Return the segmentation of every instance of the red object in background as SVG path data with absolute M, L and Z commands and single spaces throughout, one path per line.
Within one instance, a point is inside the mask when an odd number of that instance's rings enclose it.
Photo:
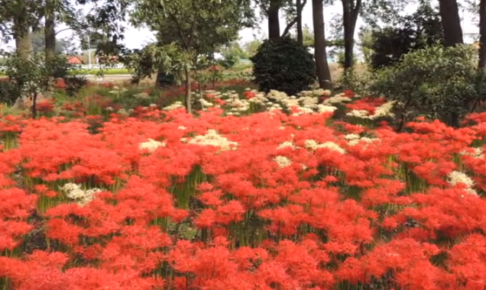
M 103 87 L 107 88 L 111 88 L 110 89 L 114 87 L 115 85 L 111 82 L 104 82 L 103 84 L 102 82 Z
M 83 61 L 78 57 L 74 56 L 70 56 L 68 57 L 67 58 L 67 62 L 72 65 L 78 65 L 83 64 Z
M 38 112 L 43 113 L 48 113 L 53 112 L 54 108 L 54 101 L 52 100 L 44 100 L 42 101 L 41 101 L 36 104 L 37 110 Z
M 210 67 L 209 70 L 209 71 L 213 72 L 217 72 L 222 70 L 221 66 L 217 65 L 214 65 Z
M 251 99 L 255 97 L 256 95 L 256 93 L 252 91 L 246 91 L 243 93 L 244 95 L 247 99 Z
M 346 97 L 350 97 L 351 98 L 355 96 L 356 95 L 355 92 L 354 92 L 351 90 L 346 90 L 343 92 Z
M 381 106 L 382 105 L 386 102 L 386 98 L 377 98 L 365 97 L 365 98 L 358 100 L 354 101 L 353 103 L 347 104 L 346 103 L 346 108 L 350 110 L 364 110 L 369 112 L 369 114 L 374 114 L 377 107 Z
M 56 79 L 56 81 L 55 88 L 62 89 L 66 88 L 66 84 L 64 79 L 60 78 Z

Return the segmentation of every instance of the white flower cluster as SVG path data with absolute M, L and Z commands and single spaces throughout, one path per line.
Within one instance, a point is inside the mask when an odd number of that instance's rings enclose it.
M 317 111 L 318 113 L 322 113 L 333 112 L 337 110 L 337 107 L 333 106 L 326 105 L 320 104 L 318 104 L 317 107 Z
M 318 104 L 318 97 L 324 95 L 330 95 L 330 91 L 319 90 L 309 91 L 304 91 L 298 94 L 299 97 L 293 96 L 289 96 L 284 93 L 273 90 L 268 93 L 266 98 L 276 101 L 289 110 L 294 109 L 293 116 L 297 116 L 307 114 L 312 114 L 316 112 L 320 113 L 333 112 L 338 109 L 336 107 L 325 104 Z M 267 110 L 269 111 L 278 110 L 276 109 L 282 110 L 282 107 L 279 105 L 273 105 Z
M 317 141 L 313 140 L 306 140 L 305 143 L 305 148 L 306 148 L 313 151 L 323 148 L 327 148 L 334 151 L 344 154 L 347 152 L 337 144 L 333 142 L 329 141 L 322 143 L 318 143 Z
M 385 116 L 393 117 L 394 115 L 391 111 L 396 101 L 389 101 L 376 108 L 374 114 L 369 116 L 369 112 L 365 110 L 353 110 L 345 115 L 349 116 L 356 117 L 364 119 L 368 119 L 372 120 L 376 119 L 380 117 L 387 117 Z
M 227 115 L 240 115 L 242 111 L 243 112 L 248 111 L 250 107 L 250 103 L 246 100 L 242 99 L 240 99 L 238 94 L 237 93 L 233 93 L 228 96 L 228 97 L 226 105 L 230 107 L 230 111 Z
M 121 90 L 118 86 L 114 86 L 111 91 L 108 92 L 111 94 L 118 95 L 127 91 L 127 89 L 125 88 L 121 88 Z
M 248 100 L 251 103 L 253 103 L 261 105 L 265 105 L 269 103 L 269 99 L 265 97 L 264 93 L 256 91 L 257 90 L 251 90 L 247 89 L 248 92 L 251 92 L 255 94 L 256 95 L 252 98 Z
M 195 99 L 201 103 L 203 109 L 210 107 L 220 107 L 220 105 L 215 105 L 205 97 L 211 95 L 210 99 L 224 99 L 229 110 L 226 114 L 238 116 L 242 113 L 249 110 L 251 104 L 256 104 L 265 106 L 267 111 L 272 112 L 277 110 L 281 111 L 284 109 L 295 111 L 294 116 L 308 114 L 334 112 L 337 108 L 326 103 L 327 104 L 318 104 L 319 97 L 325 95 L 330 95 L 330 91 L 321 89 L 310 91 L 304 91 L 298 94 L 299 97 L 293 96 L 289 96 L 283 92 L 272 90 L 267 94 L 254 90 L 246 89 L 246 91 L 254 93 L 254 97 L 248 100 L 244 98 L 240 98 L 239 94 L 235 91 L 230 91 L 222 93 L 212 90 L 207 90 L 201 94 L 193 92 Z M 178 109 L 185 106 L 179 101 L 162 109 L 168 111 Z
M 342 93 L 340 94 L 338 94 L 330 98 L 326 99 L 323 103 L 327 105 L 332 104 L 338 104 L 347 102 L 351 102 L 352 100 L 351 98 L 347 97 Z
M 86 205 L 93 200 L 94 200 L 96 193 L 101 192 L 102 190 L 98 188 L 88 189 L 89 190 L 84 190 L 78 185 L 74 183 L 68 183 L 61 187 L 61 189 L 66 195 L 66 197 L 74 201 L 80 206 L 84 206 Z
M 302 91 L 302 92 L 299 93 L 300 96 L 310 96 L 314 97 L 329 96 L 331 95 L 331 91 L 330 90 L 326 90 L 322 89 L 318 88 L 320 89 Z
M 354 109 L 346 114 L 347 116 L 360 118 L 369 118 L 369 114 L 368 111 L 364 110 L 354 110 Z
M 122 108 L 118 110 L 117 113 L 118 114 L 125 117 L 128 117 L 130 113 L 123 108 Z
M 140 143 L 139 146 L 139 150 L 147 150 L 150 152 L 154 152 L 157 148 L 166 146 L 166 143 L 164 142 L 160 142 L 149 138 L 148 141 Z
M 460 183 L 461 183 L 467 186 L 466 187 L 465 192 L 469 194 L 476 195 L 477 195 L 476 191 L 473 188 L 475 184 L 473 180 L 468 176 L 464 173 L 458 171 L 454 171 L 448 174 L 448 182 L 451 186 L 455 186 Z
M 200 98 L 199 101 L 200 102 L 203 109 L 206 108 L 214 106 L 211 102 L 206 101 L 204 98 Z
M 203 146 L 207 145 L 211 146 L 220 147 L 222 151 L 235 150 L 238 145 L 238 143 L 236 142 L 230 141 L 226 138 L 218 134 L 215 130 L 211 129 L 209 129 L 205 135 L 200 135 L 188 141 L 189 144 L 203 145 Z M 187 138 L 182 138 L 181 140 L 182 142 L 186 142 Z
M 475 151 L 471 152 L 465 150 L 459 153 L 462 155 L 467 155 L 472 157 L 481 159 L 484 158 L 483 151 L 483 149 L 481 148 L 471 148 Z
M 359 135 L 355 134 L 349 134 L 345 136 L 345 138 L 348 142 L 348 145 L 353 146 L 354 146 L 360 143 L 360 141 L 363 141 L 368 144 L 372 143 L 375 141 L 380 141 L 380 139 L 376 138 L 360 137 Z
M 275 101 L 281 101 L 288 98 L 288 95 L 286 93 L 275 90 L 270 90 L 266 97 Z
M 176 110 L 177 109 L 184 108 L 184 106 L 183 106 L 181 101 L 176 101 L 176 102 L 170 105 L 163 108 L 163 110 L 168 111 Z
M 375 112 L 372 116 L 374 119 L 387 116 L 393 117 L 395 115 L 390 111 L 392 111 L 394 104 L 395 106 L 396 101 L 389 101 L 380 106 L 376 108 Z
M 267 106 L 267 111 L 271 113 L 271 112 L 276 111 L 281 111 L 284 109 L 277 103 L 271 103 L 271 101 L 268 107 Z
M 144 99 L 148 99 L 150 98 L 149 94 L 145 92 L 142 92 L 140 93 L 132 95 L 134 96 L 134 98 L 143 100 Z
M 278 163 L 278 164 L 280 168 L 284 168 L 290 166 L 292 163 L 292 161 L 288 158 L 284 156 L 278 156 L 273 159 L 273 160 Z
M 297 110 L 297 112 L 295 112 L 291 115 L 294 116 L 298 116 L 308 114 L 313 114 L 314 112 L 315 111 L 310 108 L 306 107 L 295 106 L 294 108 L 298 109 Z
M 297 149 L 297 147 L 293 144 L 294 143 L 290 141 L 286 141 L 282 143 L 277 147 L 277 151 L 279 149 L 288 148 L 286 147 L 291 147 L 293 149 Z

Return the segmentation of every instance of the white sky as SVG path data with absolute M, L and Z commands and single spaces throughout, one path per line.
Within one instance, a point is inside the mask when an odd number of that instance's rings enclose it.
M 131 27 L 126 30 L 125 43 L 129 48 L 141 48 L 145 43 L 150 42 L 154 35 L 147 29 L 136 29 Z M 265 19 L 257 29 L 245 29 L 240 32 L 240 42 L 244 43 L 253 40 L 255 35 L 260 38 L 268 34 L 267 22 Z M 330 32 L 330 22 L 334 15 L 341 13 L 342 9 L 341 1 L 334 1 L 335 4 L 331 6 L 326 6 L 324 10 L 324 17 L 327 36 Z M 463 19 L 462 24 L 463 33 L 479 33 L 479 29 L 471 20 L 471 16 L 464 12 L 460 12 Z M 312 6 L 311 0 L 309 0 L 303 11 L 303 23 L 312 29 L 313 25 L 312 20 Z M 286 25 L 283 13 L 281 13 L 281 19 L 280 24 L 282 33 Z M 356 34 L 358 33 L 362 24 L 362 21 L 358 20 Z M 405 9 L 406 14 L 414 11 L 413 7 L 409 7 L 409 9 Z M 466 38 L 464 42 L 469 42 Z
M 127 26 L 124 43 L 129 49 L 141 48 L 146 44 L 152 42 L 154 39 L 154 35 L 149 29 L 138 29 L 133 27 Z M 260 39 L 265 35 L 267 35 L 267 21 L 265 20 L 255 29 L 245 29 L 239 32 L 240 42 L 244 43 L 253 40 L 255 36 Z M 334 1 L 335 4 L 330 6 L 326 6 L 324 10 L 324 17 L 327 36 L 330 32 L 330 22 L 334 15 L 341 13 L 342 8 L 341 1 Z M 479 33 L 479 29 L 476 24 L 472 23 L 472 16 L 464 12 L 461 12 L 463 33 Z M 309 0 L 303 11 L 303 24 L 309 26 L 312 30 L 312 9 L 311 0 Z M 69 30 L 58 34 L 58 38 L 67 38 L 72 36 L 72 34 Z M 283 13 L 281 13 L 281 30 L 282 32 L 286 25 Z M 358 33 L 362 24 L 359 18 L 357 25 L 356 33 Z M 403 12 L 409 13 L 414 11 L 413 7 L 409 7 Z M 7 46 L 12 50 L 14 44 L 10 42 Z M 472 41 L 465 37 L 465 42 L 470 42 Z M 0 48 L 7 48 L 4 43 Z M 63 27 L 59 27 L 61 30 Z

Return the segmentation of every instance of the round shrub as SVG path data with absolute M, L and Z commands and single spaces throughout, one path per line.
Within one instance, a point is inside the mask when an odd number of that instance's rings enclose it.
M 431 119 L 438 119 L 451 126 L 459 126 L 461 118 L 474 109 L 474 104 L 485 99 L 486 94 L 485 75 L 483 71 L 476 68 L 477 60 L 477 52 L 469 45 L 458 45 L 454 47 L 444 47 L 440 45 L 436 45 L 408 53 L 403 56 L 399 64 L 377 71 L 370 83 L 367 95 L 384 96 L 391 100 L 396 101 L 395 110 L 401 119 L 400 124 L 406 124 L 421 115 Z
M 308 88 L 316 79 L 316 75 L 314 59 L 311 53 L 303 46 L 293 39 L 287 38 L 283 38 L 276 40 L 266 40 L 259 48 L 256 54 L 250 58 L 254 65 L 253 70 L 254 81 L 262 91 L 267 92 L 273 89 L 284 92 L 290 95 L 293 95 Z

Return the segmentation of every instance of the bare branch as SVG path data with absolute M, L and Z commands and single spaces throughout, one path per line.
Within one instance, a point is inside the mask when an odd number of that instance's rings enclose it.
M 284 37 L 288 35 L 290 31 L 290 30 L 297 22 L 297 17 L 295 17 L 286 27 L 282 35 L 282 37 Z

